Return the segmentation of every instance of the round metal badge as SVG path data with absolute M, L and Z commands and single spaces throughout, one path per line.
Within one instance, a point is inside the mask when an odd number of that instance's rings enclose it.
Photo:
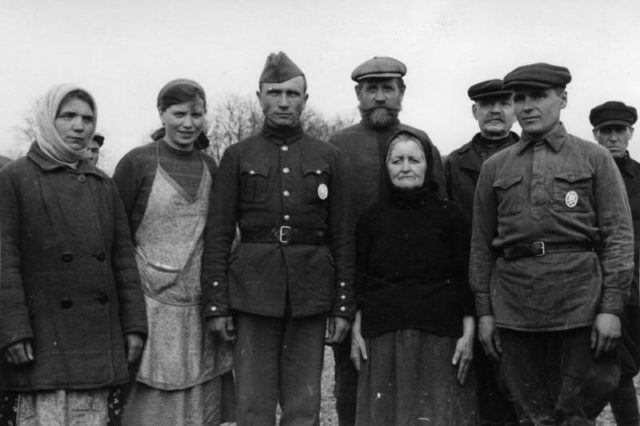
M 328 195 L 328 188 L 326 184 L 320 184 L 317 189 L 317 193 L 319 198 L 322 200 L 323 200 L 327 199 Z
M 574 191 L 570 191 L 566 193 L 565 198 L 565 205 L 570 208 L 574 208 L 578 203 L 579 198 L 577 193 Z

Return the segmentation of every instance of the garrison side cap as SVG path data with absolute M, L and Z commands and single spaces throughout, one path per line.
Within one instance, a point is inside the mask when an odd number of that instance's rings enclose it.
M 351 75 L 351 80 L 358 82 L 364 79 L 373 78 L 386 78 L 403 77 L 407 71 L 406 65 L 399 60 L 389 57 L 375 57 L 366 61 L 355 68 Z
M 636 108 L 626 105 L 622 102 L 616 101 L 609 101 L 595 107 L 590 111 L 589 118 L 590 122 L 595 129 L 598 129 L 604 126 L 611 125 L 631 126 L 636 122 L 638 117 Z
M 259 83 L 281 83 L 292 79 L 299 76 L 304 76 L 304 74 L 301 70 L 284 52 L 281 51 L 276 54 L 272 53 L 268 56 L 263 70 L 260 76 Z
M 469 87 L 468 92 L 468 96 L 472 101 L 476 101 L 479 99 L 490 97 L 499 97 L 511 95 L 513 91 L 503 88 L 503 81 L 500 79 L 492 79 L 477 83 Z
M 504 78 L 504 84 L 503 88 L 508 89 L 512 89 L 516 87 L 529 87 L 538 88 L 565 87 L 572 79 L 570 72 L 566 67 L 558 66 L 545 63 L 535 63 L 518 67 L 509 73 Z

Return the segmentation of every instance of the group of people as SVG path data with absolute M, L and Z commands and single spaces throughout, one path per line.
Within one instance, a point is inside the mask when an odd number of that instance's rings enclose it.
M 352 71 L 362 122 L 339 131 L 326 143 L 303 132 L 300 118 L 308 98 L 305 73 L 284 52 L 268 55 L 256 93 L 265 116 L 261 132 L 227 148 L 219 165 L 201 151 L 209 145 L 205 130 L 206 93 L 196 81 L 181 79 L 170 81 L 158 93 L 157 108 L 162 125 L 146 145 L 133 149 L 119 161 L 112 179 L 94 165 L 104 138 L 96 134 L 97 106 L 89 91 L 71 84 L 55 85 L 45 96 L 37 116 L 37 137 L 26 155 L 0 168 L 0 424 L 41 425 L 216 425 L 232 420 L 239 426 L 273 426 L 319 426 L 324 344 L 334 351 L 336 407 L 340 426 L 590 424 L 610 400 L 618 425 L 640 424 L 633 380 L 640 364 L 640 307 L 638 281 L 640 214 L 640 164 L 629 158 L 627 148 L 637 117 L 636 109 L 614 100 L 595 107 L 589 116 L 597 145 L 568 134 L 559 118 L 567 103 L 568 68 L 541 63 L 518 67 L 503 78 L 476 83 L 467 90 L 480 132 L 444 159 L 424 131 L 399 122 L 407 66 L 392 57 L 374 57 Z M 522 129 L 521 137 L 510 131 L 516 118 Z

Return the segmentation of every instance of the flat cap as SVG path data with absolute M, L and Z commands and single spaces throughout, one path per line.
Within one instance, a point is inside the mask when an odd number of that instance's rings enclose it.
M 351 75 L 352 80 L 357 82 L 369 78 L 386 78 L 403 77 L 407 71 L 405 64 L 400 61 L 390 57 L 375 57 L 366 61 L 354 69 Z
M 268 56 L 259 81 L 261 83 L 281 83 L 299 76 L 304 76 L 304 74 L 301 70 L 284 52 L 280 51 L 278 54 L 272 53 Z
M 96 132 L 93 137 L 92 140 L 98 143 L 99 146 L 102 146 L 104 142 L 105 138 L 103 135 L 97 132 Z
M 518 67 L 509 73 L 504 78 L 504 88 L 525 87 L 545 88 L 556 87 L 565 87 L 571 80 L 571 75 L 568 69 L 564 67 L 543 63 L 535 63 Z
M 469 87 L 468 91 L 468 95 L 471 100 L 475 101 L 482 98 L 491 97 L 498 97 L 510 95 L 512 92 L 509 90 L 503 88 L 503 81 L 500 79 L 493 79 L 477 83 Z
M 631 126 L 636 122 L 638 117 L 636 108 L 626 105 L 622 102 L 616 101 L 608 101 L 592 109 L 589 115 L 589 119 L 593 127 L 597 129 L 604 126 L 611 125 L 616 125 Z

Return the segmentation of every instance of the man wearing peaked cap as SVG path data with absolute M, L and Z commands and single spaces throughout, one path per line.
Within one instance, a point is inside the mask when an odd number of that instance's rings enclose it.
M 592 424 L 618 383 L 619 369 L 615 347 L 620 334 L 620 318 L 625 306 L 633 273 L 633 234 L 630 211 L 622 180 L 611 155 L 602 147 L 569 134 L 560 120 L 561 110 L 567 106 L 566 86 L 572 78 L 567 68 L 547 64 L 533 64 L 517 68 L 504 77 L 504 87 L 514 91 L 514 109 L 523 133 L 519 142 L 489 158 L 482 167 L 475 196 L 470 263 L 470 284 L 475 295 L 479 339 L 486 353 L 499 362 L 500 378 L 515 406 L 521 424 Z
M 474 195 L 481 167 L 484 161 L 496 153 L 516 143 L 519 139 L 518 135 L 510 130 L 515 120 L 512 91 L 503 88 L 503 81 L 499 79 L 492 79 L 473 84 L 468 90 L 468 96 L 472 102 L 472 115 L 477 122 L 480 130 L 471 140 L 448 155 L 444 165 L 449 199 L 459 205 L 467 220 L 465 224 L 470 236 Z M 496 381 L 497 376 L 493 362 L 484 353 L 477 342 L 474 354 L 474 366 L 477 382 L 478 413 L 482 424 L 501 425 L 517 424 L 517 418 L 512 404 L 504 395 Z
M 351 74 L 352 80 L 356 82 L 355 93 L 359 103 L 361 122 L 343 129 L 332 135 L 329 141 L 340 149 L 348 166 L 347 174 L 351 189 L 351 204 L 350 221 L 353 227 L 363 211 L 379 199 L 388 195 L 387 181 L 383 177 L 386 170 L 384 158 L 381 157 L 388 141 L 394 134 L 403 129 L 421 135 L 423 139 L 430 140 L 424 131 L 402 124 L 398 119 L 405 90 L 403 78 L 407 71 L 405 64 L 396 59 L 388 57 L 374 57 L 357 66 Z M 335 386 L 336 408 L 338 414 L 339 426 L 350 426 L 355 423 L 358 374 L 350 358 L 351 344 L 346 341 L 333 347 L 335 362 Z M 441 159 L 438 151 L 433 145 L 434 163 L 434 179 L 438 179 L 440 188 L 445 188 Z
M 601 145 L 608 149 L 614 159 L 623 179 L 631 210 L 634 233 L 634 261 L 635 265 L 629 300 L 621 317 L 622 327 L 622 336 L 620 344 L 621 374 L 619 383 L 611 398 L 610 403 L 617 425 L 640 425 L 640 417 L 633 379 L 640 369 L 640 292 L 638 270 L 640 263 L 640 164 L 631 158 L 627 149 L 633 134 L 633 126 L 638 118 L 636 109 L 618 101 L 610 101 L 593 108 L 590 113 L 589 120 L 593 127 L 594 138 Z
M 269 56 L 259 80 L 258 96 L 264 115 L 264 124 L 260 133 L 229 147 L 221 160 L 213 196 L 214 220 L 207 226 L 202 266 L 204 317 L 210 329 L 226 340 L 235 340 L 235 361 L 237 424 L 241 426 L 273 425 L 278 401 L 282 409 L 280 424 L 284 426 L 310 426 L 319 424 L 320 384 L 324 345 L 338 343 L 346 338 L 355 309 L 353 290 L 354 270 L 354 237 L 347 218 L 349 196 L 345 182 L 345 171 L 338 149 L 302 132 L 300 120 L 307 98 L 305 75 L 283 52 Z M 240 243 L 231 250 L 237 225 L 240 231 Z
M 101 134 L 96 132 L 91 140 L 88 144 L 86 148 L 86 156 L 93 166 L 96 167 L 99 160 L 100 151 L 104 143 L 105 137 Z

